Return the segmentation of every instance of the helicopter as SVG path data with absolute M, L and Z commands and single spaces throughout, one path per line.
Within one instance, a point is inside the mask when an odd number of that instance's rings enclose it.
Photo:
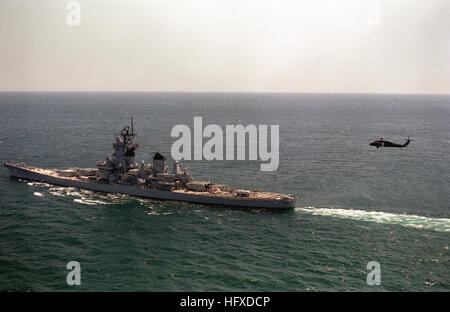
M 399 144 L 391 142 L 388 140 L 384 138 L 380 138 L 370 143 L 369 145 L 374 146 L 377 148 L 384 147 L 397 147 L 402 148 L 408 146 L 409 144 L 412 140 L 411 140 L 408 135 L 408 138 L 404 144 Z

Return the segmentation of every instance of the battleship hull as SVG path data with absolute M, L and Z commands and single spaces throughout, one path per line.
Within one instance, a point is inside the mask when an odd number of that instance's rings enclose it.
M 39 168 L 26 167 L 7 162 L 3 165 L 9 169 L 10 176 L 17 178 L 42 182 L 60 186 L 71 187 L 106 193 L 117 193 L 146 198 L 162 200 L 169 200 L 210 205 L 230 206 L 254 208 L 281 209 L 289 209 L 295 207 L 295 199 L 284 200 L 257 198 L 240 198 L 236 197 L 232 198 L 227 198 L 219 197 L 209 194 L 202 194 L 190 192 L 176 191 L 166 191 L 146 188 L 135 185 L 109 184 L 105 184 L 94 182 L 86 182 L 63 178 L 48 174 L 39 172 Z

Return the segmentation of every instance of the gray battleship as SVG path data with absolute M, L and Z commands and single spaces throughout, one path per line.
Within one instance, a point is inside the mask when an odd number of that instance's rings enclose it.
M 295 207 L 296 196 L 285 194 L 232 188 L 228 185 L 216 184 L 209 181 L 197 181 L 192 178 L 188 169 L 182 169 L 178 161 L 174 161 L 171 173 L 165 163 L 165 157 L 158 152 L 154 154 L 152 164 L 136 163 L 135 152 L 139 145 L 134 142 L 136 136 L 131 117 L 131 127 L 126 127 L 115 138 L 113 145 L 114 152 L 112 157 L 108 155 L 105 160 L 96 162 L 96 168 L 49 169 L 31 167 L 21 162 L 5 162 L 4 164 L 9 170 L 12 177 L 44 182 L 51 184 L 108 193 L 118 193 L 141 197 L 164 200 L 170 200 L 213 205 L 234 206 L 260 208 L 286 209 Z

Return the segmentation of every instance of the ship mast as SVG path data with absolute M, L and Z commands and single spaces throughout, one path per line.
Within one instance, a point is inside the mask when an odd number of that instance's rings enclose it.
M 130 127 L 127 127 L 123 129 L 120 135 L 123 137 L 123 143 L 125 148 L 127 149 L 133 145 L 133 142 L 135 137 L 134 128 L 133 118 L 131 115 L 131 130 Z

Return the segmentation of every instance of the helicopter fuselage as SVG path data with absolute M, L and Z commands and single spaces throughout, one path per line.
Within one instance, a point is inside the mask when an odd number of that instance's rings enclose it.
M 369 145 L 374 146 L 378 148 L 383 147 L 397 147 L 401 148 L 405 147 L 409 144 L 411 140 L 409 139 L 404 143 L 406 144 L 400 144 L 394 143 L 383 139 L 379 139 L 370 143 Z

